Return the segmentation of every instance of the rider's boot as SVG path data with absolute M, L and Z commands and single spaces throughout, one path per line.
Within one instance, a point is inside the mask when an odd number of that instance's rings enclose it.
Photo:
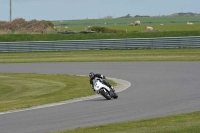
M 111 88 L 113 91 L 114 93 L 115 91 L 115 90 L 113 86 L 111 86 Z

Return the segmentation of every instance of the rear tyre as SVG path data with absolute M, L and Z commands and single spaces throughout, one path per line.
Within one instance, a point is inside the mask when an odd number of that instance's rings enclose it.
M 113 98 L 116 99 L 118 98 L 117 92 L 116 94 L 115 92 Z
M 105 92 L 103 89 L 100 91 L 101 95 L 103 95 L 107 100 L 111 100 L 111 98 L 108 92 Z

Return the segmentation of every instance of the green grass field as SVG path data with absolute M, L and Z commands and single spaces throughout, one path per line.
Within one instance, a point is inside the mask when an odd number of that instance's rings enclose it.
M 55 26 L 55 33 L 43 34 L 10 34 L 12 33 L 4 34 L 0 34 L 0 42 L 10 42 L 33 41 L 44 41 L 67 40 L 77 40 L 100 39 L 108 39 L 131 38 L 145 38 L 166 37 L 170 37 L 193 36 L 200 36 L 200 21 L 199 17 L 152 17 L 148 18 L 123 18 L 109 19 L 77 20 L 72 20 L 54 21 L 53 23 Z M 76 31 L 81 31 L 88 30 L 88 29 L 93 26 L 101 26 L 106 27 L 113 30 L 121 30 L 125 33 L 104 33 L 98 34 L 100 33 L 86 34 L 57 34 L 58 31 L 62 32 L 65 31 L 69 30 Z M 141 26 L 130 26 L 128 25 L 138 19 L 141 21 Z M 147 31 L 144 26 L 151 26 L 155 29 L 152 31 Z M 192 22 L 195 24 L 191 25 L 187 25 L 186 23 L 188 22 Z M 69 28 L 64 28 L 67 26 Z M 159 25 L 162 24 L 164 25 Z
M 144 31 L 142 32 L 146 31 L 145 26 L 151 26 L 153 27 L 155 31 L 161 31 L 159 32 L 164 31 L 191 31 L 200 30 L 200 24 L 191 25 L 181 24 L 167 24 L 163 25 L 155 24 L 144 24 L 146 25 L 138 26 L 118 26 L 120 27 L 116 26 L 109 26 L 109 27 L 114 29 L 125 30 L 127 29 L 129 33 L 130 32 L 135 32 L 133 31 L 137 32 L 140 31 L 138 32 Z
M 174 31 L 195 31 L 195 30 L 199 31 L 200 29 L 200 24 L 189 25 L 185 24 L 166 24 L 162 25 L 158 24 L 143 24 L 145 25 L 137 26 L 132 26 L 124 25 L 116 26 L 118 25 L 113 25 L 105 26 L 108 28 L 120 30 L 128 31 L 128 33 L 135 32 L 146 32 L 145 26 L 152 26 L 154 28 L 154 32 L 157 31 L 157 32 Z M 82 26 L 72 26 L 74 27 L 70 27 L 67 29 L 63 27 L 62 26 L 61 31 L 70 30 L 78 31 L 82 31 L 86 29 L 87 31 L 88 27 Z
M 155 30 L 164 31 L 186 31 L 191 30 L 189 31 L 196 30 L 200 30 L 200 18 L 198 17 L 141 17 L 137 18 L 123 18 L 103 19 L 95 19 L 75 20 L 71 20 L 55 21 L 52 23 L 56 26 L 60 26 L 61 28 L 61 30 L 72 30 L 81 31 L 87 29 L 88 29 L 89 25 L 90 27 L 95 26 L 105 26 L 109 28 L 112 28 L 122 30 L 126 30 L 126 28 L 129 32 L 144 31 L 145 31 L 145 26 L 152 26 Z M 129 26 L 130 23 L 134 23 L 136 20 L 140 20 L 141 22 L 141 26 Z M 192 22 L 195 24 L 193 25 L 189 25 L 185 24 L 188 22 Z M 64 28 L 67 26 L 69 28 Z M 164 25 L 159 25 L 162 24 Z
M 139 18 L 135 17 L 131 18 L 122 18 L 104 19 L 93 19 L 75 20 L 67 20 L 57 21 L 53 21 L 53 24 L 63 26 L 67 26 L 65 25 L 71 26 L 75 26 L 73 27 L 80 26 L 105 26 L 105 22 L 107 26 L 111 26 L 116 25 L 125 26 L 131 24 L 129 23 L 133 23 L 137 20 L 140 20 L 142 25 L 145 24 L 145 25 L 150 24 L 158 24 L 158 25 L 162 23 L 163 24 L 186 24 L 188 22 L 194 22 L 195 24 L 199 24 L 200 22 L 200 18 L 198 17 L 138 17 Z

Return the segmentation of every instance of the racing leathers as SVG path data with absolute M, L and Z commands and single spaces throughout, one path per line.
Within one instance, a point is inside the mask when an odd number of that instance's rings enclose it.
M 91 78 L 90 79 L 90 84 L 93 90 L 96 91 L 94 89 L 93 80 L 96 78 L 101 78 L 102 80 L 103 85 L 104 84 L 114 91 L 114 88 L 105 80 L 106 78 L 104 75 L 100 74 L 93 74 L 95 75 Z

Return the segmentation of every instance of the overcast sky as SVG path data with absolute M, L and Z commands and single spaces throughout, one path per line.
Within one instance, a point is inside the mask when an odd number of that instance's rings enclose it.
M 139 15 L 147 15 L 151 16 L 160 15 L 169 15 L 174 13 L 183 12 L 187 12 L 200 13 L 200 0 L 12 0 L 12 19 L 21 18 L 28 20 L 36 19 L 39 20 L 62 20 L 83 19 L 87 19 L 85 18 L 94 19 L 101 18 L 107 16 L 120 17 L 129 14 L 132 16 Z M 9 11 L 10 9 L 10 0 L 0 0 L 0 21 L 9 21 L 10 15 Z

